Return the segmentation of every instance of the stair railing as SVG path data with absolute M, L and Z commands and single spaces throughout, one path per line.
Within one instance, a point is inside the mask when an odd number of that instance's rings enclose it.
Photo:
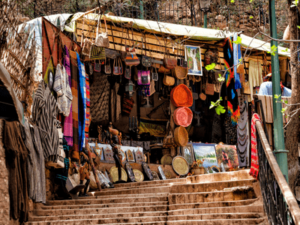
M 294 196 L 289 186 L 278 165 L 275 157 L 266 137 L 264 130 L 260 121 L 256 121 L 256 126 L 258 135 L 257 138 L 257 143 L 259 163 L 259 179 L 265 211 L 268 217 L 269 223 L 273 225 L 293 225 L 295 224 L 300 225 L 300 209 Z

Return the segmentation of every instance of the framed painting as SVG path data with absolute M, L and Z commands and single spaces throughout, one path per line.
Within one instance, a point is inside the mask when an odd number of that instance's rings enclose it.
M 185 60 L 187 61 L 188 69 L 188 75 L 194 75 L 201 76 L 203 75 L 202 71 L 201 52 L 201 48 L 198 46 L 194 46 L 186 45 L 184 46 L 185 50 Z
M 128 149 L 126 152 L 127 157 L 127 161 L 130 162 L 135 162 L 134 154 L 133 154 L 132 150 Z
M 186 146 L 182 147 L 181 146 L 183 157 L 185 158 L 189 165 L 192 165 L 195 160 L 194 153 L 193 145 L 192 143 L 188 143 Z
M 229 170 L 238 168 L 239 164 L 238 157 L 237 153 L 236 146 L 232 145 L 217 145 L 216 148 L 216 154 L 218 162 L 221 166 L 222 163 L 225 169 L 225 170 Z
M 206 168 L 214 166 L 219 166 L 217 159 L 215 148 L 215 144 L 210 144 L 196 143 L 192 143 L 194 152 L 195 160 L 203 160 L 203 167 Z

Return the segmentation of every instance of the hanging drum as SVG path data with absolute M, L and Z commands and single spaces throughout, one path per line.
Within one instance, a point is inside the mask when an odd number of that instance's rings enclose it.
M 181 108 L 177 108 L 174 112 L 174 114 L 173 118 L 176 125 L 180 126 L 187 127 L 192 123 L 193 115 L 192 111 L 187 107 L 179 107 Z

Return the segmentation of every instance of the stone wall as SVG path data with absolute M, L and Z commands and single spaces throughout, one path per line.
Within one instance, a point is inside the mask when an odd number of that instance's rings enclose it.
M 5 151 L 3 145 L 2 139 L 3 135 L 3 120 L 0 119 L 0 224 L 9 224 L 9 220 L 10 216 L 9 217 L 10 204 L 9 200 L 8 181 L 8 171 L 6 167 L 5 158 Z

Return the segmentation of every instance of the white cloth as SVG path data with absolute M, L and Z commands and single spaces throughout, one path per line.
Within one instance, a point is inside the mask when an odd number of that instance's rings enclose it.
M 54 85 L 54 90 L 57 94 L 57 102 L 59 109 L 60 113 L 63 113 L 64 116 L 69 116 L 70 112 L 71 105 L 73 97 L 72 94 L 70 86 L 69 87 L 68 75 L 66 71 L 65 67 L 60 64 L 58 64 L 56 70 Z

